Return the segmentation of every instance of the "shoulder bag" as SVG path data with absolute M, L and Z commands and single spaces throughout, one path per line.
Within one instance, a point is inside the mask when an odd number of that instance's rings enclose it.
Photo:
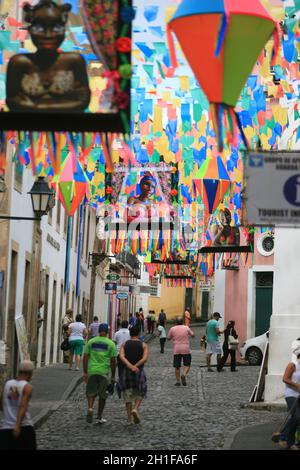
M 238 348 L 239 340 L 236 338 L 231 334 L 229 334 L 228 339 L 228 349 L 231 350 L 237 350 Z M 232 334 L 232 329 L 231 332 Z

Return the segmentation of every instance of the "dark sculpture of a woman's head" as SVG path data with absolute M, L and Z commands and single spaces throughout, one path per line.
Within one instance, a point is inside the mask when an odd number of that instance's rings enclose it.
M 68 20 L 68 14 L 72 7 L 70 4 L 57 5 L 53 0 L 40 0 L 39 3 L 33 6 L 27 3 L 23 6 L 25 21 L 30 24 L 28 28 L 32 41 L 38 50 L 49 51 L 57 50 L 63 41 L 65 36 L 65 26 Z
M 22 53 L 14 55 L 9 61 L 7 70 L 6 91 L 6 103 L 9 110 L 26 112 L 31 111 L 47 113 L 56 112 L 76 112 L 85 110 L 89 106 L 90 98 L 89 80 L 84 58 L 77 52 L 64 52 L 59 50 L 60 46 L 64 40 L 68 18 L 68 14 L 71 9 L 71 4 L 59 5 L 51 0 L 40 0 L 36 5 L 32 6 L 28 4 L 24 4 L 24 18 L 28 25 L 28 29 L 33 43 L 38 50 L 32 53 Z

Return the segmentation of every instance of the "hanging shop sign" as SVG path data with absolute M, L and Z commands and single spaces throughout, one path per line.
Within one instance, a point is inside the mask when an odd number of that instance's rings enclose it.
M 126 292 L 118 292 L 116 296 L 118 298 L 116 299 L 122 300 L 126 300 L 128 297 L 128 293 Z
M 201 291 L 210 291 L 211 286 L 210 282 L 200 281 L 199 283 L 199 287 Z
M 244 221 L 249 224 L 259 225 L 294 226 L 300 225 L 300 151 L 271 151 L 269 152 L 252 152 L 248 155 L 246 168 L 245 181 Z
M 117 290 L 117 284 L 112 282 L 108 282 L 110 283 L 105 283 L 105 293 L 108 294 L 115 294 Z
M 116 282 L 120 280 L 120 275 L 115 273 L 109 273 L 106 277 L 106 278 L 108 281 L 112 281 Z
M 129 291 L 129 286 L 119 285 L 117 287 L 117 292 L 124 292 L 128 293 Z

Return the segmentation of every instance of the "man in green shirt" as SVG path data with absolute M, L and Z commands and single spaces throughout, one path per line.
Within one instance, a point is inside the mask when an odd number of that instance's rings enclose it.
M 88 403 L 87 422 L 92 424 L 93 418 L 93 407 L 97 394 L 99 399 L 98 406 L 98 413 L 96 421 L 97 424 L 103 424 L 107 421 L 102 416 L 107 396 L 107 390 L 109 379 L 109 374 L 111 371 L 111 382 L 113 387 L 115 380 L 116 363 L 117 351 L 115 343 L 107 337 L 109 326 L 105 323 L 99 324 L 99 335 L 89 340 L 86 346 L 83 361 L 84 380 L 87 385 L 86 388 L 86 394 Z

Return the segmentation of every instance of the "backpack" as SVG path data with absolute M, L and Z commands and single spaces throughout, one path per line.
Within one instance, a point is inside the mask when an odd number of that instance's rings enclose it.
M 63 351 L 68 351 L 70 349 L 69 340 L 70 339 L 66 338 L 62 341 L 60 348 Z

